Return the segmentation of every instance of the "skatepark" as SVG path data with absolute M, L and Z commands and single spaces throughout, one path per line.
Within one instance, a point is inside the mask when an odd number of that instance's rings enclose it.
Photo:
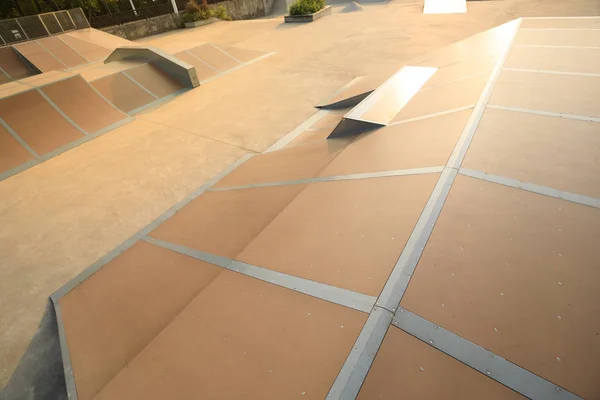
M 399 1 L 361 3 L 361 8 L 334 2 L 332 14 L 309 24 L 285 24 L 279 13 L 255 20 L 219 22 L 199 28 L 178 30 L 132 42 L 85 26 L 56 35 L 0 47 L 0 375 L 0 398 L 137 399 L 192 398 L 215 399 L 399 399 L 475 398 L 600 399 L 600 269 L 600 177 L 600 5 L 593 1 L 520 1 L 419 2 Z

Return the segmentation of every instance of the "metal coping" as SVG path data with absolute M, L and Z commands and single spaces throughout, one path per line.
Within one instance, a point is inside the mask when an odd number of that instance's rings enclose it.
M 505 68 L 502 70 L 507 71 L 519 72 L 532 73 L 553 74 L 560 75 L 583 76 L 594 77 L 600 77 L 600 73 L 593 73 L 571 72 L 564 71 L 548 70 L 528 69 L 512 68 Z
M 482 171 L 474 170 L 465 168 L 461 168 L 458 173 L 462 175 L 515 188 L 555 198 L 596 208 L 600 208 L 600 198 L 596 198 L 552 188 L 546 186 L 525 182 L 519 180 L 486 173 Z
M 537 110 L 527 109 L 514 107 L 510 107 L 497 105 L 488 105 L 487 108 L 491 109 L 495 109 L 509 111 L 532 114 L 543 116 L 555 117 L 576 120 L 592 122 L 600 122 L 600 118 L 596 117 L 584 116 L 568 114 L 559 113 Z
M 395 83 L 399 81 L 401 82 L 408 78 L 406 75 L 410 77 L 409 81 L 414 84 L 416 79 L 416 85 L 410 85 L 409 92 L 401 105 L 397 109 L 394 116 L 420 91 L 425 83 L 438 71 L 438 67 L 412 66 L 404 66 L 370 94 L 344 116 L 343 119 L 350 119 L 358 121 L 387 126 L 390 121 L 376 121 L 367 119 L 363 117 L 374 105 L 378 103 L 385 94 L 387 90 L 394 90 L 397 86 Z M 411 71 L 420 71 L 416 78 L 412 76 Z
M 368 295 L 314 281 L 294 276 L 220 256 L 215 255 L 187 247 L 151 237 L 145 236 L 141 239 L 154 245 L 200 260 L 214 264 L 226 269 L 267 282 L 343 306 L 367 313 L 369 313 L 375 303 L 376 297 Z
M 430 167 L 425 167 L 408 169 L 392 170 L 377 172 L 361 173 L 311 178 L 282 181 L 242 185 L 231 187 L 209 189 L 211 191 L 224 191 L 266 187 L 280 186 L 302 184 L 326 182 L 364 179 L 386 177 L 438 173 L 443 171 L 444 167 L 442 166 L 434 166 Z
M 374 310 L 382 309 L 387 310 L 389 321 L 397 308 L 430 236 L 462 162 L 491 95 L 492 90 L 516 36 L 521 22 L 519 18 L 513 31 L 512 36 L 499 58 L 455 147 L 424 209 L 384 287 L 378 299 Z M 367 321 L 367 325 L 377 327 L 367 331 L 363 330 L 330 390 L 327 398 L 338 399 L 356 399 L 370 368 L 390 324 L 380 324 L 382 311 L 376 314 L 371 312 Z
M 531 399 L 550 400 L 581 400 L 580 397 L 525 369 L 427 320 L 401 307 L 391 322 L 396 327 L 453 358 L 474 369 L 490 378 Z

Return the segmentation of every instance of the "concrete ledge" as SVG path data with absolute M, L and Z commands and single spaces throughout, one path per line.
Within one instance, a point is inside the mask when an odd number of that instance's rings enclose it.
M 185 28 L 193 28 L 202 26 L 210 24 L 219 21 L 221 21 L 217 18 L 208 18 L 210 19 L 195 21 L 191 22 L 187 22 L 184 24 Z
M 326 15 L 331 15 L 331 6 L 327 4 L 324 8 L 315 13 L 306 15 L 285 15 L 284 19 L 286 23 L 295 23 L 312 22 Z
M 152 47 L 121 47 L 116 49 L 108 56 L 104 62 L 105 64 L 116 61 L 125 60 L 137 60 L 151 62 L 180 82 L 184 87 L 193 88 L 199 86 L 199 82 L 196 71 L 194 66 L 188 64 L 169 54 L 165 53 L 160 49 Z

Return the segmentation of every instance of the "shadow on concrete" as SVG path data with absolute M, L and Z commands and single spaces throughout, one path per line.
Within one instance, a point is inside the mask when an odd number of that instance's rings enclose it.
M 56 316 L 52 302 L 49 300 L 39 326 L 31 342 L 6 386 L 0 393 L 0 400 L 38 400 L 42 399 L 55 400 L 66 400 L 67 398 Z

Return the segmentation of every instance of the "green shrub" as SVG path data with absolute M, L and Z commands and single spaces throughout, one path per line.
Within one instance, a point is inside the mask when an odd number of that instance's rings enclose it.
M 290 7 L 289 11 L 290 15 L 305 15 L 314 13 L 322 9 L 325 5 L 325 0 L 295 0 Z
M 227 12 L 226 8 L 222 5 L 212 9 L 212 16 L 220 19 L 228 21 L 232 19 L 230 15 Z
M 182 22 L 191 22 L 208 19 L 212 16 L 210 8 L 206 4 L 202 4 L 198 5 L 195 0 L 190 0 L 186 3 L 185 12 L 182 17 Z

